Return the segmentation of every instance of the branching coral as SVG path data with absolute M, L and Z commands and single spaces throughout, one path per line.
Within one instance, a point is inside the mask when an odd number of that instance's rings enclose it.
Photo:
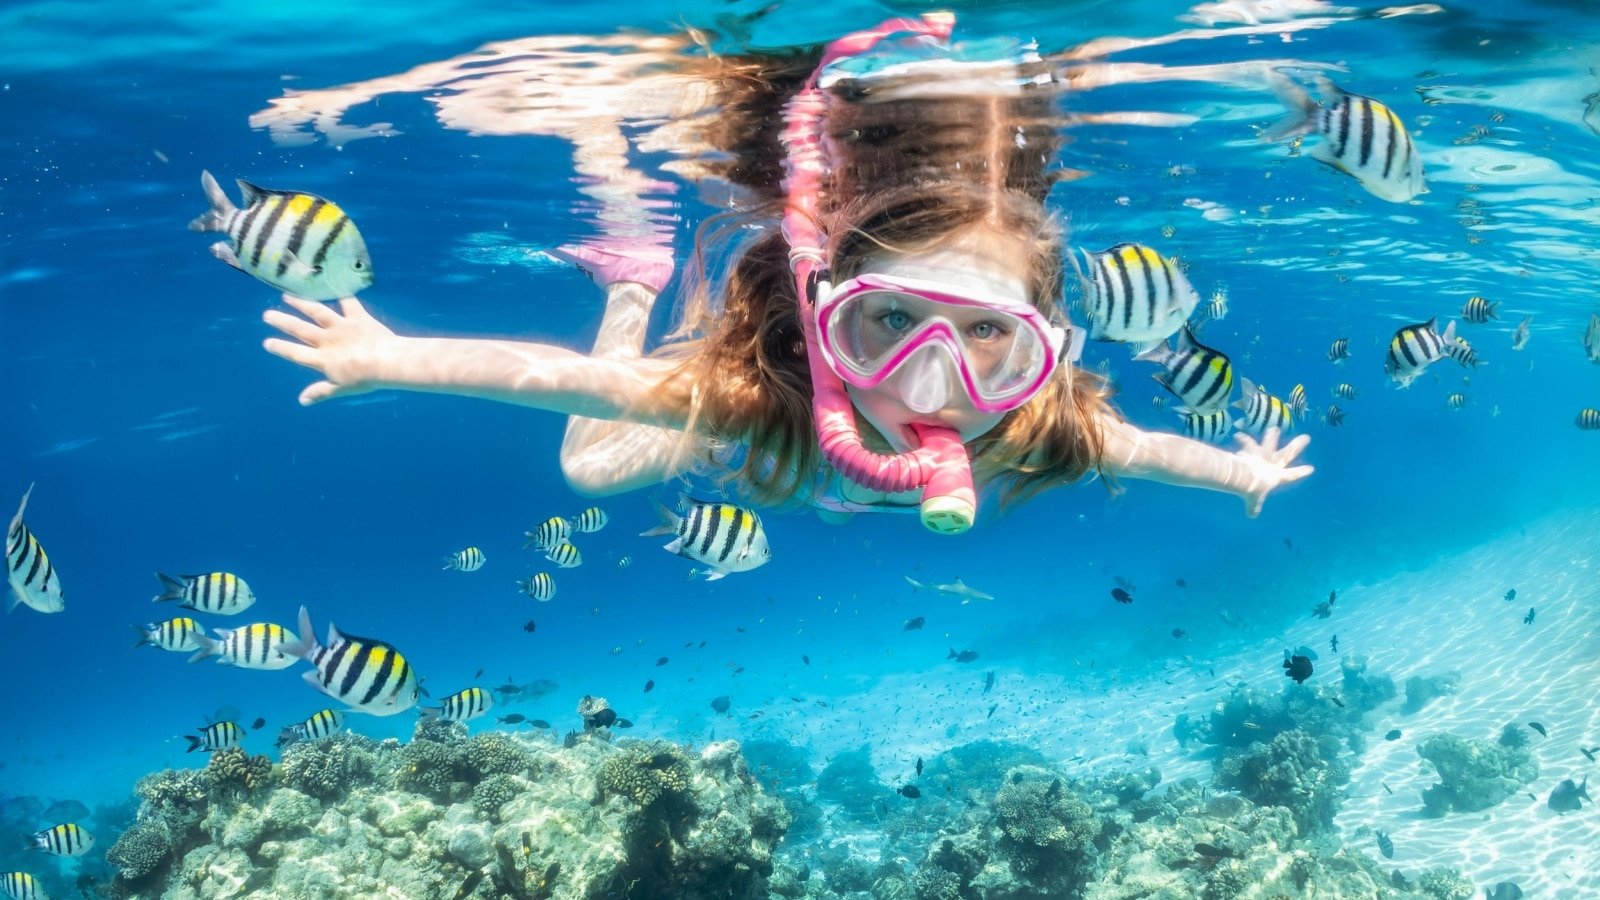
M 208 780 L 209 792 L 213 797 L 234 797 L 251 794 L 274 785 L 276 780 L 271 761 L 267 756 L 250 756 L 243 749 L 235 747 L 214 752 L 205 771 Z
M 1069 881 L 1087 872 L 1101 825 L 1091 807 L 1072 792 L 1060 778 L 1029 777 L 1023 772 L 1040 772 L 1032 767 L 1016 768 L 1008 782 L 995 797 L 994 806 L 997 821 L 1004 836 L 1001 845 L 1012 858 L 1013 868 L 1024 874 L 1056 881 L 1064 877 Z
M 1238 790 L 1244 797 L 1259 805 L 1285 807 L 1291 811 L 1302 835 L 1316 829 L 1330 826 L 1340 803 L 1340 790 L 1349 780 L 1348 768 L 1336 759 L 1332 750 L 1320 747 L 1317 740 L 1300 729 L 1279 734 L 1269 743 L 1256 743 L 1246 751 L 1226 757 L 1216 768 L 1216 782 L 1223 787 Z
M 621 748 L 602 762 L 598 782 L 601 793 L 626 796 L 642 807 L 650 806 L 665 796 L 679 796 L 687 791 L 691 777 L 688 758 L 679 746 L 663 741 L 638 742 Z
M 372 740 L 358 735 L 341 734 L 315 741 L 297 743 L 284 750 L 281 763 L 281 771 L 285 785 L 305 794 L 325 801 L 344 796 L 355 786 L 369 779 L 374 772 L 375 762 Z
M 165 821 L 158 816 L 151 816 L 141 820 L 124 832 L 107 852 L 105 860 L 118 869 L 119 878 L 128 881 L 136 881 L 157 870 L 175 849 L 172 831 Z
M 474 807 L 482 817 L 496 822 L 501 806 L 515 798 L 526 786 L 526 782 L 517 776 L 508 774 L 496 774 L 486 778 L 474 788 L 472 799 Z

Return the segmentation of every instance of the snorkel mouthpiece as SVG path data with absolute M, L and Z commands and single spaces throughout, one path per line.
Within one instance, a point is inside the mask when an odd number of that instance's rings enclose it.
M 941 534 L 959 534 L 971 528 L 976 518 L 976 497 L 969 456 L 958 432 L 945 426 L 913 424 L 913 428 L 921 442 L 921 449 L 931 456 L 932 462 L 919 512 L 922 524 L 928 529 Z

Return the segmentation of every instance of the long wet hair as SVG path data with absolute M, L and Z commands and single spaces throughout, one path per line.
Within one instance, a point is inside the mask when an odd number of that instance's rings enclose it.
M 660 352 L 680 362 L 666 386 L 681 393 L 690 411 L 688 433 L 700 452 L 736 462 L 725 475 L 759 503 L 807 502 L 821 485 L 815 474 L 824 463 L 814 431 L 809 365 L 786 241 L 777 226 L 783 207 L 782 104 L 796 93 L 817 62 L 815 49 L 773 56 L 712 60 L 720 103 L 701 136 L 722 154 L 706 171 L 739 190 L 739 206 L 706 222 L 697 236 L 692 276 L 672 343 Z M 1061 230 L 1044 203 L 1058 176 L 1059 118 L 1053 97 L 1042 95 L 882 99 L 847 81 L 835 87 L 826 124 L 834 149 L 819 205 L 834 283 L 850 277 L 874 254 L 889 251 L 914 253 L 945 248 L 981 230 L 991 243 L 1012 241 L 1034 304 L 1059 322 L 1063 279 Z M 1114 414 L 1104 378 L 1064 363 L 1039 393 L 969 445 L 977 484 L 997 484 L 1003 508 L 1099 469 L 1105 446 L 1101 423 Z M 867 445 L 887 451 L 887 442 L 857 415 Z M 727 256 L 719 271 L 710 271 L 706 260 Z

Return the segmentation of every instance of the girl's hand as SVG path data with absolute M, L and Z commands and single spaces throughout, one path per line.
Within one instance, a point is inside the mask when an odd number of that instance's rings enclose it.
M 263 315 L 263 320 L 292 339 L 268 338 L 263 348 L 275 355 L 321 373 L 325 378 L 310 385 L 299 395 L 299 403 L 307 406 L 332 398 L 360 394 L 384 387 L 379 377 L 384 363 L 397 355 L 400 338 L 370 315 L 358 300 L 351 298 L 340 299 L 338 313 L 329 305 L 284 294 L 283 301 L 306 318 L 299 318 L 277 309 L 269 309 Z
M 1250 480 L 1241 494 L 1247 508 L 1247 516 L 1254 518 L 1260 513 L 1267 495 L 1276 487 L 1302 479 L 1313 473 L 1314 469 L 1311 465 L 1289 466 L 1310 442 L 1310 435 L 1299 435 L 1280 448 L 1278 442 L 1281 434 L 1277 428 L 1268 428 L 1259 443 L 1247 434 L 1241 432 L 1236 435 L 1240 448 L 1235 454 L 1236 458 L 1245 465 L 1250 475 Z

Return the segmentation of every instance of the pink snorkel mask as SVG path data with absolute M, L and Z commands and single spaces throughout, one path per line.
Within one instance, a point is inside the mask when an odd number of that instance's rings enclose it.
M 834 287 L 828 283 L 825 241 L 817 225 L 818 194 L 828 158 L 823 121 L 827 101 L 817 82 L 832 61 L 864 52 L 891 35 L 910 34 L 931 41 L 946 41 L 955 25 L 953 14 L 931 13 L 918 18 L 895 18 L 831 42 L 805 85 L 786 106 L 781 139 L 786 151 L 784 188 L 788 197 L 783 220 L 807 344 L 816 428 L 823 455 L 842 475 L 872 490 L 892 493 L 923 489 L 920 513 L 923 525 L 939 533 L 956 534 L 971 528 L 977 513 L 970 459 L 957 431 L 941 425 L 912 424 L 920 447 L 896 455 L 877 454 L 863 446 L 844 382 L 869 390 L 901 371 L 918 378 L 906 399 L 918 411 L 932 412 L 943 406 L 952 373 L 979 410 L 1001 413 L 1022 405 L 1048 381 L 1062 354 L 1066 336 L 1029 305 L 966 295 L 952 288 L 896 276 L 865 274 Z M 990 343 L 990 324 L 1009 328 L 1004 345 Z M 920 381 L 928 377 L 944 379 L 936 384 Z

